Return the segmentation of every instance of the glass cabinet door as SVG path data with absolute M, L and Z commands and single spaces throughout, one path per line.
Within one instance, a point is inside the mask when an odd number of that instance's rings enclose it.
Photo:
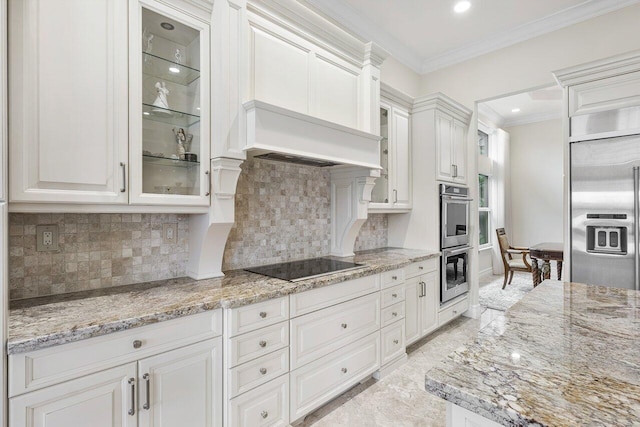
M 167 6 L 153 1 L 139 1 L 131 15 L 134 20 L 131 44 L 131 107 L 131 202 L 138 204 L 152 204 L 196 206 L 209 204 L 209 79 L 209 30 L 207 24 Z
M 390 109 L 381 106 L 380 111 L 380 135 L 382 138 L 380 142 L 380 164 L 382 168 L 380 177 L 376 179 L 374 189 L 373 187 L 371 203 L 378 203 L 385 204 L 389 203 L 389 123 Z

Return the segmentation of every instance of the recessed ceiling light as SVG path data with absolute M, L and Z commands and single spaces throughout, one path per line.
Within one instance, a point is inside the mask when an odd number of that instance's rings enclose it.
M 175 73 L 179 73 L 180 71 L 180 69 L 176 67 L 170 67 L 169 70 L 170 72 Z
M 174 30 L 174 28 L 175 28 L 173 24 L 167 22 L 163 22 L 159 25 L 166 30 L 170 30 L 168 31 Z
M 457 2 L 454 7 L 454 11 L 457 13 L 463 13 L 467 11 L 471 6 L 471 2 L 466 0 L 462 0 L 462 1 Z
M 521 111 L 520 108 L 515 108 L 511 110 L 513 114 L 514 113 L 517 113 Z

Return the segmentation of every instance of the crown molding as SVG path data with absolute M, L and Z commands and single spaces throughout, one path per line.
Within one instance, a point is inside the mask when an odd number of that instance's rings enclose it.
M 591 81 L 598 80 L 634 71 L 640 70 L 640 49 L 634 51 L 575 66 L 556 71 L 552 73 L 559 84 L 563 87 L 571 86 Z
M 504 117 L 498 113 L 486 103 L 479 103 L 477 108 L 478 112 L 479 120 L 483 120 L 491 122 L 495 127 L 501 127 L 505 121 Z
M 422 66 L 422 61 L 419 54 L 408 47 L 393 35 L 383 30 L 363 17 L 361 13 L 354 9 L 345 2 L 336 1 L 328 2 L 323 2 L 316 0 L 299 0 L 299 1 L 323 16 L 339 27 L 363 40 L 372 41 L 390 53 L 393 57 L 407 66 L 417 73 L 419 73 Z
M 413 107 L 414 98 L 407 94 L 392 87 L 384 82 L 380 82 L 380 96 L 397 104 L 411 111 Z
M 444 111 L 459 119 L 467 124 L 469 123 L 473 113 L 473 111 L 444 94 L 439 92 L 414 99 L 413 110 L 414 113 L 430 110 L 437 109 Z
M 530 22 L 519 27 L 502 32 L 462 46 L 456 49 L 426 58 L 423 62 L 420 73 L 424 74 L 462 62 L 518 43 L 586 20 L 638 3 L 640 0 L 593 0 L 587 3 L 583 3 L 537 20 Z
M 559 112 L 548 112 L 537 114 L 533 114 L 515 118 L 514 119 L 504 120 L 500 126 L 502 128 L 507 128 L 517 126 L 558 119 L 558 120 L 562 118 L 562 113 L 558 111 Z

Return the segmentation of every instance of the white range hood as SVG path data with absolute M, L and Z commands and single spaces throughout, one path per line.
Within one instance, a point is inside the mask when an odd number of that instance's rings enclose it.
M 288 161 L 316 166 L 324 166 L 347 165 L 376 170 L 380 170 L 379 149 L 380 136 L 358 130 L 259 101 L 254 100 L 245 103 L 246 117 L 246 145 L 244 150 L 254 157 L 270 158 L 274 160 Z

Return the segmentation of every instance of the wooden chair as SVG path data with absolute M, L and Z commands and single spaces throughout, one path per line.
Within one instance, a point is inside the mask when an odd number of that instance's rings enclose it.
M 508 277 L 508 284 L 511 284 L 513 277 L 515 271 L 531 273 L 532 269 L 531 265 L 527 260 L 527 255 L 529 255 L 529 249 L 521 247 L 514 247 L 509 244 L 504 228 L 498 228 L 496 231 L 497 236 L 504 267 L 504 273 L 505 275 L 502 289 L 506 288 Z M 522 259 L 518 258 L 514 259 L 513 255 L 517 255 L 515 254 L 521 255 Z

